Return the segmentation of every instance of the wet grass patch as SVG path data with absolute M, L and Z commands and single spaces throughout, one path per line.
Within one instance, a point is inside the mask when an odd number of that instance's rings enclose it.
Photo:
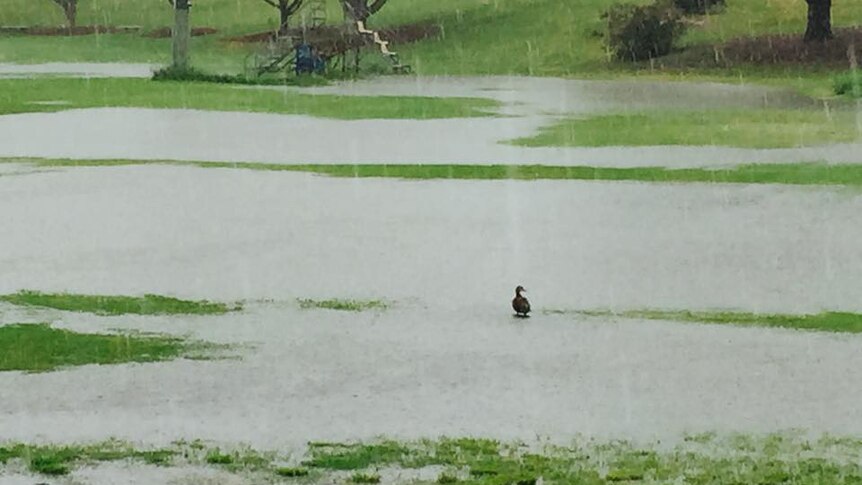
M 374 300 L 330 299 L 324 300 L 302 299 L 297 299 L 301 309 L 326 309 L 330 310 L 358 312 L 372 310 L 382 311 L 388 309 L 390 304 L 381 300 Z
M 624 168 L 581 166 L 529 165 L 461 165 L 455 164 L 411 165 L 402 164 L 338 165 L 286 165 L 251 162 L 247 163 L 114 160 L 27 159 L 8 158 L 0 160 L 9 163 L 27 163 L 40 167 L 112 167 L 146 165 L 172 165 L 227 169 L 303 172 L 326 176 L 348 178 L 393 178 L 407 180 L 527 180 L 632 181 L 662 183 L 705 183 L 813 185 L 862 186 L 862 164 L 833 164 L 822 162 L 775 164 L 744 164 L 723 168 L 689 168 L 673 169 L 661 167 L 638 167 Z
M 571 312 L 589 316 L 672 321 L 694 323 L 725 324 L 743 326 L 774 328 L 782 328 L 802 330 L 849 333 L 862 333 L 862 314 L 843 312 L 823 312 L 815 314 L 764 314 L 744 312 L 718 311 L 679 311 L 657 310 L 636 310 L 620 312 L 599 310 L 595 311 L 579 311 Z M 548 313 L 566 313 L 568 312 L 552 310 Z
M 412 442 L 387 442 L 363 444 L 331 444 L 311 449 L 316 458 L 316 466 L 338 471 L 350 469 L 363 476 L 373 470 L 391 468 L 414 469 L 437 465 L 464 472 L 463 480 L 449 471 L 439 475 L 437 483 L 502 484 L 534 485 L 541 477 L 545 483 L 576 483 L 595 484 L 640 482 L 647 483 L 731 483 L 789 483 L 857 483 L 862 477 L 859 459 L 862 454 L 862 442 L 853 439 L 836 447 L 830 438 L 809 441 L 798 435 L 779 435 L 762 436 L 734 435 L 703 440 L 685 440 L 674 449 L 636 446 L 627 442 L 599 442 L 585 439 L 568 446 L 529 447 L 521 444 L 500 444 L 491 440 L 466 439 Z M 362 460 L 340 461 L 325 461 L 325 457 L 342 457 L 346 455 L 366 457 Z
M 0 295 L 0 300 L 15 305 L 50 308 L 66 311 L 91 313 L 104 316 L 132 314 L 143 315 L 176 315 L 180 314 L 201 315 L 219 315 L 234 311 L 241 310 L 241 305 L 237 304 L 232 306 L 222 303 L 206 301 L 193 301 L 158 295 L 152 295 L 148 294 L 140 297 L 124 296 L 88 295 L 61 293 L 46 293 L 24 290 L 14 294 Z
M 434 119 L 491 116 L 488 111 L 499 105 L 495 101 L 476 98 L 442 98 L 395 96 L 357 96 L 313 95 L 284 90 L 260 89 L 203 82 L 154 81 L 138 79 L 78 79 L 58 78 L 0 79 L 0 114 L 36 112 L 53 112 L 72 109 L 114 107 L 127 108 L 181 109 L 297 114 L 339 119 Z M 35 104 L 41 102 L 61 100 L 68 104 Z
M 853 114 L 848 112 L 833 112 L 793 110 L 673 111 L 664 110 L 640 113 L 611 114 L 579 119 L 570 119 L 540 130 L 537 135 L 513 140 L 513 144 L 530 147 L 577 147 L 682 145 L 691 146 L 727 146 L 749 148 L 789 148 L 834 143 L 847 143 L 859 140 L 860 136 Z
M 133 460 L 151 465 L 166 466 L 170 464 L 174 458 L 180 454 L 179 450 L 163 448 L 147 450 L 138 450 L 127 444 L 117 441 L 110 441 L 93 445 L 71 445 L 65 446 L 12 444 L 0 445 L 0 465 L 4 465 L 13 460 L 21 460 L 29 471 L 33 473 L 50 476 L 60 476 L 69 474 L 74 468 L 82 464 L 97 462 L 127 460 Z
M 492 440 L 472 438 L 429 440 L 407 442 L 383 441 L 375 443 L 310 443 L 308 463 L 300 468 L 280 467 L 284 457 L 274 452 L 261 452 L 246 448 L 226 453 L 199 443 L 175 443 L 171 448 L 142 451 L 114 442 L 89 446 L 34 446 L 15 444 L 0 446 L 0 466 L 12 460 L 22 460 L 31 471 L 46 475 L 63 475 L 84 463 L 128 459 L 147 461 L 145 453 L 159 453 L 168 465 L 210 465 L 233 473 L 254 474 L 257 483 L 267 483 L 273 479 L 298 479 L 310 483 L 379 483 L 381 470 L 406 469 L 416 470 L 433 465 L 445 467 L 435 482 L 483 485 L 534 485 L 540 478 L 547 483 L 607 484 L 612 483 L 743 483 L 856 484 L 862 482 L 862 439 L 826 436 L 811 440 L 800 433 L 761 435 L 721 435 L 705 433 L 692 439 L 685 438 L 676 447 L 636 445 L 623 441 L 606 442 L 581 438 L 566 446 L 548 445 L 502 444 Z M 415 478 L 396 479 L 394 483 L 415 483 Z M 211 460 L 212 456 L 229 457 Z
M 139 363 L 164 361 L 179 358 L 203 358 L 220 347 L 215 345 L 198 342 L 190 342 L 179 338 L 159 335 L 129 334 L 100 334 L 80 333 L 62 329 L 53 328 L 47 324 L 13 324 L 0 326 L 0 371 L 16 371 L 39 372 L 49 371 L 64 367 L 97 364 L 103 365 L 135 362 Z

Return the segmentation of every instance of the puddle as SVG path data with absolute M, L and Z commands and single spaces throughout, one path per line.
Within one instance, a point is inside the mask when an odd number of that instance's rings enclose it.
M 135 78 L 148 78 L 152 76 L 153 71 L 159 67 L 158 65 L 144 64 L 116 63 L 58 63 L 24 64 L 0 63 L 0 78 L 8 77 L 17 78 L 49 75 L 53 76 L 76 77 L 112 77 Z

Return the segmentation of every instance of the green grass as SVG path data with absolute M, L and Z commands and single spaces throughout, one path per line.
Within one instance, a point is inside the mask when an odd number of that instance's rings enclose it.
M 350 482 L 354 483 L 363 484 L 375 484 L 380 483 L 381 479 L 379 475 L 375 474 L 365 473 L 354 473 L 350 478 Z
M 275 474 L 281 477 L 287 477 L 291 478 L 302 477 L 308 476 L 310 472 L 307 468 L 295 467 L 281 467 L 275 469 Z
M 417 469 L 432 465 L 442 466 L 450 472 L 440 473 L 437 483 L 462 483 L 474 485 L 531 485 L 540 477 L 548 484 L 573 483 L 591 485 L 634 482 L 665 484 L 681 483 L 702 484 L 740 483 L 820 485 L 858 484 L 862 479 L 862 443 L 858 438 L 825 436 L 812 440 L 799 433 L 760 435 L 702 433 L 673 446 L 636 445 L 622 441 L 577 440 L 567 446 L 544 445 L 539 447 L 474 438 L 427 440 L 411 442 L 344 443 L 313 443 L 308 446 L 314 469 L 278 467 L 279 454 L 245 449 L 230 453 L 231 460 L 218 460 L 209 464 L 234 473 L 254 473 L 261 484 L 280 478 L 300 478 L 307 483 L 331 483 L 344 480 L 344 471 L 352 472 L 347 480 L 354 483 L 378 483 L 378 469 Z M 12 460 L 22 460 L 32 472 L 44 474 L 65 474 L 86 463 L 126 459 L 143 460 L 147 452 L 169 457 L 165 464 L 173 465 L 173 457 L 183 456 L 183 464 L 206 465 L 210 456 L 223 454 L 217 449 L 180 443 L 166 449 L 139 451 L 118 441 L 100 444 L 63 446 L 12 444 L 0 445 L 0 470 Z M 464 472 L 465 478 L 460 480 L 450 470 Z M 241 456 L 253 456 L 255 460 L 246 460 Z M 248 466 L 235 466 L 245 460 Z M 406 479 L 395 483 L 409 483 Z
M 344 119 L 425 119 L 487 116 L 486 110 L 497 106 L 496 102 L 483 99 L 465 98 L 381 97 L 310 95 L 280 90 L 239 87 L 209 83 L 195 83 L 163 81 L 158 82 L 140 79 L 85 79 L 38 78 L 34 79 L 0 79 L 0 114 L 53 111 L 70 109 L 108 107 L 169 108 L 299 114 Z M 63 105 L 37 104 L 47 102 L 63 101 Z
M 538 450 L 515 444 L 502 444 L 488 440 L 468 439 L 429 441 L 406 443 L 394 442 L 342 444 L 329 444 L 324 447 L 311 446 L 311 453 L 316 459 L 317 466 L 334 470 L 359 470 L 393 468 L 420 468 L 431 465 L 466 471 L 469 477 L 460 481 L 453 475 L 443 474 L 437 482 L 497 485 L 510 484 L 532 484 L 541 476 L 546 483 L 599 484 L 629 482 L 669 484 L 674 483 L 693 483 L 702 484 L 739 483 L 780 484 L 859 483 L 862 477 L 859 461 L 862 445 L 858 440 L 837 440 L 827 437 L 812 442 L 793 435 L 776 434 L 764 436 L 734 435 L 723 437 L 714 436 L 707 440 L 686 440 L 675 448 L 662 450 L 619 442 L 580 441 L 566 447 L 546 446 Z
M 721 110 L 717 111 L 664 111 L 629 113 L 596 116 L 584 119 L 571 119 L 543 129 L 535 136 L 513 140 L 514 144 L 531 147 L 566 146 L 651 146 L 660 145 L 729 146 L 751 148 L 787 148 L 832 143 L 845 143 L 859 140 L 862 127 L 857 126 L 853 113 L 792 110 Z
M 744 326 L 806 330 L 848 333 L 862 333 L 862 314 L 843 312 L 823 312 L 816 314 L 764 314 L 744 312 L 716 311 L 677 311 L 655 310 L 634 310 L 616 313 L 608 311 L 584 311 L 579 313 L 591 316 L 629 318 L 715 324 L 727 324 Z
M 116 335 L 81 333 L 51 327 L 47 324 L 13 324 L 0 326 L 0 371 L 20 371 L 37 372 L 50 371 L 63 367 L 96 364 L 102 365 L 135 362 L 139 363 L 163 361 L 184 357 L 199 357 L 202 351 L 206 351 L 215 347 L 207 344 L 188 342 L 178 338 L 164 336 L 131 334 L 127 335 Z
M 324 309 L 344 311 L 350 311 L 357 312 L 371 310 L 386 310 L 389 306 L 386 302 L 379 300 L 354 300 L 332 299 L 325 300 L 299 299 L 300 308 L 305 309 Z
M 395 47 L 419 74 L 503 74 L 606 77 L 641 75 L 652 77 L 674 76 L 679 73 L 690 79 L 746 80 L 804 87 L 809 92 L 825 93 L 830 81 L 829 72 L 809 70 L 805 66 L 780 68 L 748 66 L 725 70 L 696 69 L 661 71 L 608 63 L 608 55 L 600 36 L 606 27 L 599 16 L 611 4 L 623 0 L 584 0 L 580 1 L 538 0 L 402 0 L 391 2 L 370 21 L 371 27 L 432 20 L 442 25 L 445 33 L 442 39 Z M 166 39 L 147 39 L 133 33 L 65 38 L 0 36 L 0 62 L 89 61 L 130 61 L 167 63 L 170 56 L 170 41 Z M 192 39 L 192 57 L 195 66 L 217 72 L 241 72 L 246 58 L 254 47 L 221 42 L 222 37 L 276 28 L 276 10 L 259 1 L 209 0 L 194 6 L 192 25 L 218 27 L 220 34 Z M 771 33 L 803 33 L 806 16 L 805 4 L 796 0 L 772 0 L 767 2 L 729 0 L 722 13 L 709 16 L 690 28 L 682 40 L 684 45 L 722 42 L 735 37 Z M 131 5 L 131 0 L 81 0 L 79 24 L 141 25 L 146 29 L 171 25 L 171 10 L 166 3 L 150 2 Z M 0 13 L 0 25 L 63 24 L 61 10 L 49 1 L 6 0 Z M 833 5 L 833 18 L 836 27 L 858 24 L 862 14 L 862 0 L 846 0 Z M 340 22 L 337 0 L 329 0 L 330 22 Z M 367 59 L 380 57 L 369 53 Z
M 288 165 L 257 163 L 188 162 L 164 161 L 37 159 L 0 159 L 0 162 L 33 164 L 38 167 L 111 167 L 149 164 L 191 166 L 209 168 L 303 172 L 335 177 L 363 178 L 368 177 L 413 180 L 572 180 L 599 181 L 630 181 L 664 183 L 723 183 L 746 184 L 824 185 L 855 187 L 862 186 L 862 165 L 854 164 L 800 163 L 784 164 L 745 164 L 727 168 L 697 168 L 675 169 L 656 167 L 613 168 L 609 167 L 533 165 Z
M 223 303 L 217 303 L 206 301 L 192 301 L 157 295 L 145 295 L 141 297 L 122 296 L 86 295 L 59 293 L 45 293 L 24 290 L 14 294 L 0 295 L 0 301 L 23 306 L 46 307 L 65 311 L 84 312 L 93 313 L 99 315 L 122 315 L 127 314 L 150 315 L 173 315 L 177 314 L 218 315 L 242 309 L 239 305 L 231 307 Z

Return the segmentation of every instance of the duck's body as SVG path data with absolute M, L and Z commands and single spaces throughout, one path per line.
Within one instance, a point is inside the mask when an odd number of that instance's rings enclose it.
M 522 286 L 518 286 L 515 291 L 515 297 L 512 301 L 512 306 L 516 313 L 516 316 L 523 317 L 529 317 L 527 315 L 530 311 L 530 304 L 527 298 L 521 295 L 521 293 L 526 291 Z

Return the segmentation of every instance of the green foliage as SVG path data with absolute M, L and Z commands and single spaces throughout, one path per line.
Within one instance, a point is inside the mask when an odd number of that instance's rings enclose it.
M 838 95 L 845 95 L 857 98 L 862 98 L 862 72 L 857 69 L 838 76 L 834 78 L 833 83 L 834 92 Z
M 37 372 L 54 370 L 60 367 L 93 364 L 116 364 L 132 362 L 149 362 L 162 361 L 186 356 L 213 347 L 208 345 L 189 343 L 177 338 L 163 336 L 87 334 L 52 328 L 46 324 L 16 324 L 0 326 L 0 371 L 26 371 Z
M 670 53 L 675 42 L 684 30 L 679 11 L 669 2 L 661 0 L 648 5 L 622 4 L 614 4 L 606 11 L 605 16 L 607 20 L 607 44 L 618 60 L 629 61 L 641 61 L 656 58 Z
M 65 311 L 84 312 L 93 313 L 99 315 L 122 315 L 127 314 L 152 315 L 196 314 L 200 315 L 221 314 L 241 309 L 239 305 L 232 308 L 223 303 L 215 303 L 207 301 L 192 301 L 157 295 L 145 295 L 141 297 L 93 295 L 83 295 L 62 293 L 58 294 L 44 293 L 34 291 L 22 290 L 17 293 L 8 295 L 0 295 L 0 301 L 18 305 L 52 308 Z
M 725 6 L 727 0 L 673 0 L 674 6 L 682 12 L 686 14 L 704 14 L 713 9 Z
M 356 312 L 370 310 L 384 310 L 388 308 L 388 304 L 380 300 L 353 300 L 331 299 L 326 300 L 298 299 L 299 304 L 301 309 L 324 309 L 344 311 L 351 311 Z

